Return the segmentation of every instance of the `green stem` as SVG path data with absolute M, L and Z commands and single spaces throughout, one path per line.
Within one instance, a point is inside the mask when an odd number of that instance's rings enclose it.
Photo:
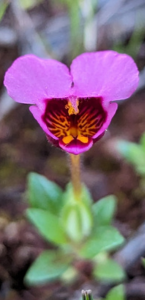
M 80 167 L 80 155 L 78 155 L 70 154 L 71 168 L 71 177 L 74 193 L 75 196 L 78 201 L 80 198 L 82 186 L 81 184 Z
M 82 300 L 94 300 L 92 299 L 91 290 L 85 290 L 87 291 L 82 290 Z

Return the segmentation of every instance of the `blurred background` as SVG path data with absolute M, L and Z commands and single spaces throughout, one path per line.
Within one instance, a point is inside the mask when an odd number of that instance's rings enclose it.
M 118 207 L 114 223 L 127 240 L 133 239 L 134 243 L 127 242 L 128 250 L 115 255 L 121 255 L 122 261 L 127 262 L 131 256 L 131 264 L 124 263 L 124 267 L 127 273 L 127 279 L 125 284 L 127 300 L 145 299 L 145 270 L 141 263 L 140 257 L 145 255 L 145 189 L 139 187 L 140 177 L 135 171 L 133 167 L 126 162 L 117 150 L 116 143 L 121 139 L 138 143 L 145 130 L 145 0 L 14 0 L 0 0 L 0 299 L 13 300 L 79 299 L 79 290 L 90 287 L 95 295 L 102 296 L 105 289 L 104 285 L 92 281 L 90 274 L 82 268 L 81 279 L 69 286 L 59 282 L 39 287 L 27 287 L 23 281 L 24 276 L 31 263 L 35 258 L 47 245 L 24 217 L 24 213 L 27 206 L 26 188 L 27 174 L 33 171 L 44 175 L 64 188 L 69 179 L 69 172 L 66 155 L 62 150 L 52 147 L 47 141 L 45 135 L 30 113 L 27 105 L 17 104 L 8 96 L 3 86 L 3 78 L 6 70 L 17 57 L 30 52 L 43 58 L 48 57 L 58 59 L 69 66 L 73 58 L 83 52 L 113 49 L 117 51 L 131 55 L 137 64 L 140 71 L 140 82 L 137 92 L 129 99 L 125 101 L 120 101 L 117 113 L 104 137 L 87 152 L 83 154 L 82 178 L 90 190 L 95 201 L 111 193 L 118 197 Z M 139 253 L 138 241 L 142 241 L 142 248 Z

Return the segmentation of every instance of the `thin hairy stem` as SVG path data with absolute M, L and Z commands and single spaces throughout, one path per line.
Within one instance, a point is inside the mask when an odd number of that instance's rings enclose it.
M 82 185 L 81 187 L 80 165 L 80 155 L 78 155 L 70 154 L 71 168 L 71 178 L 74 191 L 74 194 L 77 200 L 81 199 L 80 198 Z

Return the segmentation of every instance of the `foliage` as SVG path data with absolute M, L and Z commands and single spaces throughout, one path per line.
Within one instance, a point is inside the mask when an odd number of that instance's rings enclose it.
M 47 240 L 53 242 L 51 243 L 59 244 L 63 244 L 67 243 L 67 237 L 65 234 L 64 228 L 63 227 L 58 217 L 52 214 L 48 211 L 45 211 L 41 209 L 29 208 L 31 209 L 27 209 L 27 216 L 36 227 L 43 237 Z
M 89 238 L 83 246 L 80 251 L 82 257 L 86 258 L 87 259 L 91 258 L 90 259 L 99 253 L 103 251 L 109 250 L 113 250 L 119 246 L 124 242 L 124 239 L 118 231 L 118 230 L 111 226 L 100 226 L 93 231 Z
M 117 200 L 115 196 L 111 195 L 109 196 L 107 196 L 100 201 L 94 204 L 92 208 L 93 208 L 94 218 L 95 224 L 97 225 L 101 224 L 105 225 L 110 224 L 114 215 L 116 211 L 116 204 Z
M 59 214 L 58 213 L 62 205 L 62 200 L 63 202 L 62 195 L 62 189 L 57 185 L 53 182 L 48 180 L 48 179 L 41 175 L 41 176 L 35 173 L 30 173 L 28 176 L 28 193 L 27 197 L 29 201 L 30 206 L 34 208 L 46 209 L 50 212 L 55 214 Z
M 141 138 L 139 144 L 134 143 L 125 141 L 119 141 L 117 144 L 117 148 L 118 150 L 121 154 L 134 168 L 137 173 L 141 176 L 145 176 L 145 133 L 144 133 Z
M 90 290 L 89 290 L 84 291 L 83 289 L 82 294 L 82 300 L 93 300 L 92 295 Z
M 118 285 L 118 286 L 111 289 L 107 295 L 105 300 L 125 300 L 125 293 L 123 285 Z
M 99 280 L 109 282 L 116 282 L 121 281 L 125 279 L 125 274 L 121 266 L 115 261 L 109 258 L 108 257 L 105 253 L 101 254 L 103 253 L 99 254 L 96 260 L 97 263 L 94 268 L 94 277 Z
M 142 258 L 142 263 L 145 268 L 145 258 Z
M 4 0 L 0 2 L 0 22 L 1 20 L 2 19 L 9 4 L 9 1 L 8 0 Z
M 115 287 L 110 290 L 107 295 L 105 299 L 102 299 L 102 300 L 120 300 L 125 300 L 125 291 L 123 285 L 119 285 Z M 92 294 L 90 290 L 86 291 L 82 291 L 82 300 L 93 300 Z M 101 300 L 100 298 L 96 300 Z
M 113 48 L 114 51 L 116 51 L 120 53 L 125 53 L 135 58 L 143 41 L 144 37 L 144 28 L 138 28 L 136 27 L 133 32 L 129 41 L 127 45 L 123 45 L 121 41 L 120 43 L 114 45 Z
M 26 275 L 25 280 L 30 284 L 40 284 L 45 282 L 54 280 L 61 277 L 63 281 L 68 276 L 68 281 L 77 276 L 78 270 L 73 267 L 76 260 L 88 260 L 94 263 L 94 276 L 104 280 L 113 280 L 117 274 L 117 281 L 121 281 L 124 277 L 124 273 L 120 266 L 106 256 L 106 260 L 102 262 L 98 255 L 97 260 L 95 256 L 103 251 L 114 250 L 124 242 L 124 239 L 118 231 L 118 230 L 111 225 L 116 208 L 116 198 L 112 195 L 104 198 L 94 204 L 89 192 L 85 186 L 82 186 L 82 189 L 79 201 L 75 198 L 72 185 L 71 183 L 68 184 L 66 190 L 63 192 L 61 188 L 56 184 L 50 181 L 43 176 L 35 173 L 30 173 L 28 177 L 28 184 L 27 195 L 30 207 L 27 209 L 26 214 L 29 219 L 34 225 L 42 236 L 50 243 L 58 247 L 54 250 L 47 250 L 41 253 L 36 260 L 31 266 Z M 103 275 L 106 271 L 106 277 Z M 110 271 L 110 276 L 108 275 Z
M 36 259 L 34 263 L 30 268 L 26 276 L 26 281 L 30 284 L 44 283 L 48 281 L 51 281 L 60 277 L 63 272 L 68 268 L 68 263 L 70 262 L 69 258 L 63 256 L 61 255 L 63 254 L 58 251 L 47 250 L 43 252 L 42 252 L 38 258 Z
M 61 3 L 67 7 L 70 20 L 70 24 L 71 42 L 71 50 L 72 58 L 73 58 L 79 53 L 83 42 L 82 39 L 81 25 L 80 14 L 80 0 L 73 0 L 75 1 L 69 0 L 59 0 L 60 4 Z M 58 1 L 58 0 L 55 0 L 56 4 L 58 4 Z
M 25 9 L 30 9 L 35 6 L 39 4 L 39 3 L 43 1 L 41 0 L 19 0 L 20 5 Z

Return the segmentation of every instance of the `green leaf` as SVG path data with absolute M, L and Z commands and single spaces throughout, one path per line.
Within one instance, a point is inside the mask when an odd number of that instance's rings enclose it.
M 76 57 L 77 54 L 80 53 L 81 47 L 83 43 L 83 38 L 81 25 L 80 18 L 80 0 L 59 0 L 59 2 L 65 5 L 66 5 L 68 12 L 70 20 L 70 28 L 71 46 L 72 57 Z M 57 6 L 58 3 L 58 0 L 55 0 Z M 75 44 L 75 48 L 74 46 Z
M 107 196 L 100 200 L 96 203 L 94 204 L 92 208 L 93 208 L 94 217 L 95 221 L 95 224 L 100 225 L 106 225 L 111 223 L 113 217 L 116 210 L 116 202 L 117 200 L 115 196 L 111 195 L 109 196 Z
M 45 209 L 49 210 L 52 213 L 57 214 L 61 208 L 62 204 L 62 190 L 58 185 L 51 181 L 50 181 L 45 177 L 36 173 L 30 173 L 28 176 L 28 189 L 27 191 L 29 203 L 32 207 L 36 208 Z
M 59 219 L 55 216 L 49 212 L 39 209 L 35 209 L 32 208 L 28 209 L 27 208 L 26 214 L 29 219 L 35 226 L 43 237 L 49 241 L 56 244 L 63 244 L 67 243 L 67 239 L 63 228 L 61 224 Z
M 53 251 L 43 251 L 31 266 L 28 271 L 25 277 L 25 281 L 30 285 L 43 284 L 46 282 L 55 280 L 61 276 L 67 269 L 69 266 L 69 262 L 70 262 L 66 257 L 62 257 L 58 251 L 57 252 Z
M 125 141 L 119 141 L 117 144 L 117 148 L 124 158 L 126 158 L 127 161 L 131 163 L 139 174 L 144 175 L 145 173 L 145 152 L 140 145 L 133 143 Z
M 80 17 L 79 1 L 71 1 L 69 2 L 74 4 L 68 7 L 68 8 L 70 19 L 71 42 L 71 46 L 72 58 L 76 57 L 79 53 L 80 54 L 83 43 L 83 34 L 81 26 Z M 75 44 L 75 47 L 72 46 Z
M 143 133 L 140 140 L 140 144 L 145 154 L 145 133 Z
M 125 291 L 123 285 L 118 285 L 118 286 L 111 289 L 107 295 L 106 300 L 125 300 Z
M 119 151 L 128 161 L 133 163 L 135 164 L 141 162 L 142 162 L 143 159 L 144 161 L 144 154 L 140 146 L 140 145 L 130 142 L 124 141 L 120 141 L 117 143 L 117 147 Z M 139 159 L 139 160 L 137 163 L 137 159 Z
M 2 19 L 7 8 L 9 4 L 9 2 L 5 0 L 6 1 L 2 1 L 0 4 L 0 22 L 1 20 Z
M 144 38 L 144 31 L 142 27 L 138 27 L 136 23 L 135 25 L 135 30 L 134 30 L 128 43 L 126 44 L 128 45 L 124 45 L 123 46 L 122 41 L 113 46 L 113 50 L 117 51 L 118 52 L 125 53 L 135 58 L 139 50 L 141 45 Z
M 105 226 L 103 227 L 98 227 L 95 231 L 90 238 L 82 248 L 80 251 L 80 255 L 85 258 L 87 258 L 89 259 L 93 257 L 99 253 L 103 251 L 110 250 L 112 250 L 116 248 L 121 245 L 124 241 L 124 239 L 122 235 L 120 234 L 116 228 L 109 226 Z
M 105 259 L 102 261 L 98 261 L 98 262 L 94 270 L 94 275 L 97 279 L 105 281 L 111 281 L 115 282 L 122 281 L 124 278 L 125 280 L 125 273 L 121 266 L 115 261 L 111 259 Z
M 142 258 L 142 263 L 145 268 L 145 258 Z
M 30 9 L 37 5 L 41 2 L 43 1 L 41 0 L 19 0 L 21 6 L 26 10 L 26 9 Z

